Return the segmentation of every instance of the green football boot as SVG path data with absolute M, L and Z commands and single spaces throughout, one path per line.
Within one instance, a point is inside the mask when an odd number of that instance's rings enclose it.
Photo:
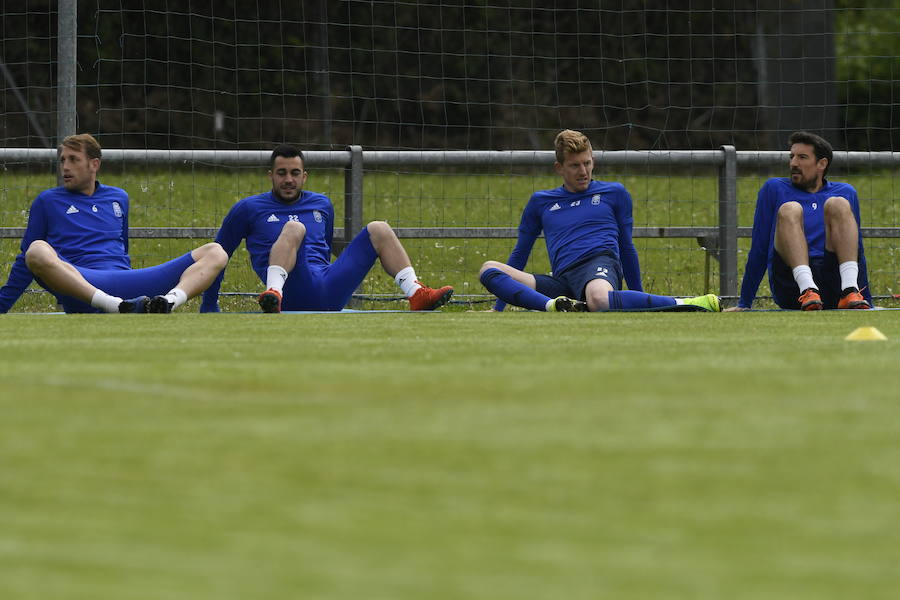
M 688 305 L 698 307 L 698 310 L 710 312 L 721 312 L 721 307 L 719 299 L 715 294 L 707 294 L 702 296 L 688 298 L 684 298 L 682 301 L 684 305 Z
M 546 307 L 547 312 L 588 312 L 588 308 L 585 302 L 572 299 L 565 296 L 561 296 L 551 300 Z

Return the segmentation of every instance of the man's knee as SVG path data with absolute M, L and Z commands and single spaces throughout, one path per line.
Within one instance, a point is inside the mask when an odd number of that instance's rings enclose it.
M 606 310 L 609 308 L 609 291 L 611 291 L 611 287 L 597 286 L 588 286 L 585 291 L 585 300 L 591 312 Z
M 479 277 L 486 271 L 493 268 L 495 269 L 502 270 L 502 267 L 506 265 L 497 261 L 489 260 L 484 262 L 479 271 Z
M 29 246 L 25 253 L 25 258 L 26 266 L 33 272 L 39 271 L 59 260 L 57 255 L 52 246 L 43 240 L 35 240 Z
M 786 202 L 780 206 L 777 212 L 777 218 L 779 222 L 798 222 L 798 221 L 802 222 L 803 214 L 802 206 L 798 202 L 790 201 L 791 202 Z
M 224 268 L 228 261 L 228 255 L 219 243 L 214 242 L 203 245 L 192 252 L 192 256 L 196 262 L 202 259 L 206 261 L 212 266 L 218 267 L 220 270 Z
M 388 223 L 384 221 L 373 221 L 368 223 L 366 227 L 371 238 L 375 240 L 383 239 L 387 237 L 395 236 L 394 231 Z
M 304 224 L 298 221 L 288 221 L 283 227 L 279 237 L 299 247 L 305 237 L 307 230 Z
M 829 219 L 838 218 L 845 218 L 853 216 L 850 204 L 846 198 L 838 196 L 830 197 L 824 203 L 825 217 Z
M 585 300 L 591 312 L 607 310 L 610 306 L 609 301 L 609 292 L 614 290 L 613 285 L 605 279 L 600 278 L 596 278 L 589 281 L 586 285 L 584 291 Z

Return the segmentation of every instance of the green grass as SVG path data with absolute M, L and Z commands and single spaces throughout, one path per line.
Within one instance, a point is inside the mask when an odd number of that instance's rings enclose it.
M 899 580 L 900 421 L 896 385 L 900 311 L 819 313 L 417 314 L 103 316 L 5 315 L 0 320 L 0 591 L 5 599 L 228 599 L 232 598 L 413 599 L 776 599 L 894 598 Z M 861 324 L 879 327 L 887 342 L 845 342 L 844 336 Z

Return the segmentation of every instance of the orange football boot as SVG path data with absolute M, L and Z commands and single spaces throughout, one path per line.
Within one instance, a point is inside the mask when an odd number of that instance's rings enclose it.
M 820 296 L 818 292 L 815 288 L 807 288 L 801 295 L 798 300 L 803 311 L 823 310 L 823 304 Z
M 859 291 L 851 291 L 841 297 L 837 307 L 839 309 L 869 309 L 870 307 L 868 303 Z
M 282 294 L 276 290 L 271 288 L 258 295 L 258 302 L 264 313 L 280 313 L 281 311 Z
M 422 286 L 409 298 L 410 311 L 418 311 L 433 310 L 447 303 L 450 299 L 454 291 L 451 286 L 445 286 L 438 289 L 432 289 L 421 284 L 421 282 L 417 282 Z

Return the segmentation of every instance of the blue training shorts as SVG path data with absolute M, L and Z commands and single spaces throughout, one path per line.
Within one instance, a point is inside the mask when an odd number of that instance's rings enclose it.
M 586 284 L 595 279 L 603 279 L 610 283 L 614 290 L 621 290 L 623 274 L 620 261 L 610 253 L 605 251 L 577 262 L 566 269 L 561 273 L 552 275 L 534 274 L 536 281 L 536 290 L 547 297 L 554 298 L 560 296 L 565 296 L 584 301 Z
M 289 274 L 283 290 L 282 310 L 298 311 L 305 310 L 340 311 L 344 307 L 371 269 L 378 256 L 371 242 L 368 229 L 364 228 L 347 246 L 334 262 L 326 265 L 309 265 L 305 255 L 305 244 L 301 245 L 296 266 Z M 265 273 L 259 274 L 265 284 Z
M 97 269 L 74 266 L 89 283 L 108 294 L 126 299 L 143 295 L 150 296 L 165 294 L 177 285 L 184 271 L 195 262 L 189 252 L 180 257 L 156 266 L 138 269 Z M 84 302 L 69 296 L 57 295 L 58 302 L 62 305 L 66 313 L 96 313 L 101 311 Z
M 824 309 L 836 309 L 839 301 L 842 289 L 838 262 L 836 254 L 826 250 L 823 257 L 810 257 L 809 265 L 814 280 L 818 286 Z M 780 308 L 787 309 L 800 310 L 799 296 L 801 292 L 793 276 L 792 270 L 775 250 L 772 263 L 772 283 L 773 299 Z

